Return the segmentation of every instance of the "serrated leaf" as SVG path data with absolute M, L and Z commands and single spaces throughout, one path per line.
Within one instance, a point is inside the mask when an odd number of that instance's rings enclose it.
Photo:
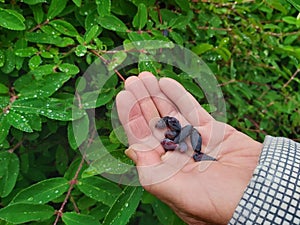
M 62 12 L 66 6 L 67 2 L 67 0 L 51 0 L 51 2 L 50 6 L 48 10 L 47 18 L 50 20 L 54 18 Z
M 49 98 L 45 99 L 32 98 L 26 99 L 27 98 L 23 99 L 19 99 L 15 101 L 12 105 L 12 109 L 13 109 L 22 113 L 29 113 L 42 115 L 51 119 L 63 121 L 70 121 L 78 119 L 87 114 L 86 113 L 85 111 L 76 107 L 71 103 L 62 99 Z
M 58 178 L 53 178 L 47 179 L 32 185 L 26 188 L 21 190 L 13 199 L 10 204 L 20 203 L 33 204 L 44 204 L 62 195 L 68 190 L 69 186 L 69 181 L 62 177 L 56 177 Z
M 72 0 L 74 4 L 78 7 L 80 7 L 82 3 L 82 0 Z
M 10 126 L 11 126 L 9 122 L 8 123 L 6 115 L 0 114 L 0 144 L 3 143 L 3 142 L 6 138 L 9 132 Z
M 6 9 L 0 8 L 0 26 L 12 30 L 24 30 L 25 28 L 24 20 L 25 22 L 25 20 L 23 16 L 17 12 L 13 10 Z
M 0 195 L 1 197 L 5 197 L 9 195 L 13 189 L 16 183 L 17 178 L 19 174 L 19 159 L 14 153 L 4 152 L 0 152 L 0 163 L 1 167 L 0 172 Z
M 0 210 L 0 218 L 6 221 L 10 222 L 14 224 L 23 224 L 27 222 L 34 221 L 39 221 L 48 219 L 54 215 L 54 209 L 51 207 L 47 205 L 40 205 L 20 204 L 13 204 L 1 209 Z
M 102 224 L 103 225 L 123 225 L 127 224 L 127 223 L 131 217 L 135 212 L 138 205 L 140 201 L 143 191 L 142 187 L 138 186 L 126 186 L 124 190 L 122 192 L 118 197 L 115 202 L 106 215 Z
M 24 75 L 15 81 L 14 85 L 16 90 L 20 93 L 20 96 L 29 98 L 32 97 L 49 97 L 55 92 L 66 82 L 71 78 L 70 76 L 64 73 L 54 73 L 56 74 L 51 74 L 44 77 L 40 80 L 35 79 L 31 74 Z
M 133 22 L 132 23 L 134 27 L 140 30 L 146 25 L 147 21 L 147 16 L 148 18 L 147 11 L 147 7 L 142 3 L 141 2 L 138 6 L 138 10 L 137 13 L 133 19 Z
M 8 123 L 10 123 L 10 125 L 22 131 L 27 132 L 33 132 L 33 131 L 29 124 L 27 119 L 22 115 L 12 110 L 10 110 L 6 115 Z
M 19 49 L 15 51 L 15 53 L 17 56 L 24 57 L 29 57 L 37 53 L 39 51 L 36 48 L 32 47 L 26 47 L 28 48 Z
M 69 123 L 68 128 L 68 140 L 70 145 L 72 149 L 76 149 L 77 148 L 87 139 L 89 132 L 89 119 L 87 115 L 77 120 L 75 120 L 71 123 Z
M 63 214 L 62 217 L 63 222 L 67 225 L 80 225 L 84 224 L 91 225 L 101 225 L 99 221 L 92 216 L 83 214 L 78 214 L 74 212 L 67 212 Z
M 119 32 L 126 32 L 128 29 L 126 25 L 118 18 L 116 16 L 110 15 L 106 15 L 104 16 L 99 18 L 99 23 L 103 28 L 114 31 Z
M 112 206 L 114 202 L 117 197 L 121 192 L 121 190 L 116 184 L 106 180 L 100 177 L 94 176 L 93 177 L 81 178 L 78 182 L 77 186 L 81 192 L 82 192 L 87 196 L 98 201 L 103 203 L 109 206 Z
M 98 14 L 102 17 L 103 16 L 110 15 L 111 5 L 111 0 L 96 0 Z
M 44 3 L 48 1 L 44 0 L 23 0 L 24 3 L 31 5 L 39 4 L 40 3 Z
M 62 20 L 53 20 L 48 23 L 55 28 L 55 29 L 61 33 L 72 37 L 76 37 L 78 34 L 77 30 L 76 30 L 72 24 L 66 21 Z

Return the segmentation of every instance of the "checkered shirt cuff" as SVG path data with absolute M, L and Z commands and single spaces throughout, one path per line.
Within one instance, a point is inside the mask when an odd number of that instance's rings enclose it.
M 263 148 L 259 161 L 259 163 L 254 172 L 253 176 L 244 193 L 229 223 L 230 224 L 252 224 L 267 225 L 300 224 L 300 144 L 286 138 L 266 136 Z

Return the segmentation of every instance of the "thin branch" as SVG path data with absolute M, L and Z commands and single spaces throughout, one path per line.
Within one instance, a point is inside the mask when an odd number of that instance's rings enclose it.
M 107 64 L 110 62 L 107 60 L 95 50 L 91 50 L 93 49 L 89 50 L 91 52 L 99 58 L 106 64 Z M 121 75 L 119 71 L 115 69 L 113 69 L 113 70 L 123 82 L 125 82 L 125 78 Z
M 300 71 L 300 69 L 297 69 L 293 75 L 291 77 L 283 86 L 283 88 L 287 87 L 289 83 L 293 80 Z
M 19 141 L 16 145 L 8 150 L 9 153 L 12 153 L 22 145 L 24 141 L 24 137 L 23 139 Z
M 76 184 L 77 184 L 77 180 L 80 172 L 82 168 L 85 161 L 85 152 L 82 158 L 78 168 L 72 180 L 69 182 L 70 184 L 67 194 L 60 208 L 56 213 L 57 214 L 55 222 L 54 221 L 53 225 L 57 225 L 58 222 L 61 217 L 62 217 L 64 208 L 67 203 L 69 198 L 70 198 L 71 194 L 71 192 Z

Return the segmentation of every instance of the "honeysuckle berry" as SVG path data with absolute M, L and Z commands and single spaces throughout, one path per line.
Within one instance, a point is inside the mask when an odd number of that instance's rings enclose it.
M 182 128 L 178 136 L 175 138 L 174 139 L 175 142 L 178 143 L 182 142 L 190 135 L 193 128 L 193 126 L 191 125 L 187 125 L 183 127 Z
M 187 144 L 184 142 L 180 142 L 178 145 L 177 149 L 175 150 L 178 150 L 183 153 L 186 152 L 187 152 L 188 148 Z
M 173 140 L 177 137 L 179 132 L 177 131 L 171 130 L 167 130 L 165 133 L 165 137 L 169 139 Z
M 167 138 L 166 138 L 162 140 L 161 143 L 161 144 L 166 151 L 170 151 L 171 149 L 171 151 L 176 149 L 176 147 L 177 149 L 179 145 L 174 142 L 174 141 Z
M 216 161 L 216 159 L 208 155 L 201 152 L 195 152 L 193 155 L 194 162 L 195 161 L 197 162 L 202 161 Z
M 190 135 L 191 140 L 191 144 L 194 151 L 196 152 L 200 152 L 201 150 L 202 142 L 202 138 L 199 132 L 194 128 L 193 128 L 191 132 L 191 137 Z

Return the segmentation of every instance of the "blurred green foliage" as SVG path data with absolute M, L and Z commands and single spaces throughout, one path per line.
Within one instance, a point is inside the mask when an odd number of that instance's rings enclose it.
M 142 62 L 120 71 L 115 69 L 129 56 L 121 52 L 115 54 L 113 63 L 107 66 L 116 73 L 106 84 L 93 104 L 88 101 L 91 95 L 77 96 L 77 101 L 84 99 L 89 103 L 73 105 L 76 86 L 89 66 L 97 59 L 106 60 L 101 57 L 115 47 L 137 41 L 150 40 L 170 41 L 189 49 L 201 57 L 213 72 L 217 79 L 225 97 L 228 123 L 259 141 L 263 141 L 266 134 L 289 137 L 299 142 L 300 122 L 300 44 L 299 40 L 300 30 L 299 4 L 295 1 L 273 0 L 258 1 L 252 0 L 240 0 L 236 1 L 176 0 L 159 1 L 149 0 L 13 0 L 9 1 L 0 0 L 0 104 L 1 108 L 0 119 L 0 224 L 130 224 L 184 224 L 167 206 L 140 188 L 116 184 L 96 174 L 91 173 L 91 168 L 84 161 L 78 147 L 88 141 L 89 134 L 98 131 L 106 148 L 117 158 L 126 163 L 132 163 L 122 154 L 126 147 L 115 136 L 111 122 L 111 114 L 114 98 L 123 87 L 122 79 L 148 69 L 158 77 L 169 76 L 179 80 L 205 107 L 207 103 L 203 94 L 188 75 L 181 72 L 171 66 L 162 65 L 155 62 Z M 95 124 L 90 124 L 89 115 L 95 107 L 97 112 Z M 81 137 L 75 140 L 74 132 Z M 76 129 L 77 122 L 82 125 Z

